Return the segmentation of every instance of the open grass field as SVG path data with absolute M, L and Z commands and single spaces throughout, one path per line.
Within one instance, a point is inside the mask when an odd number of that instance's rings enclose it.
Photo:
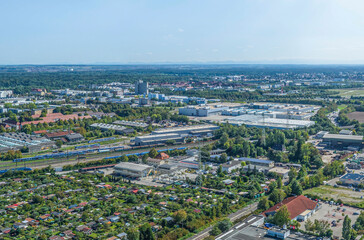
M 338 105 L 338 110 L 342 110 L 346 108 L 348 106 L 345 104 L 340 104 L 342 105 Z
M 339 92 L 338 96 L 339 95 L 343 97 L 360 96 L 364 96 L 364 89 L 329 89 L 332 91 Z
M 330 200 L 332 199 L 336 201 L 340 199 L 344 202 L 342 203 L 352 206 L 361 207 L 359 208 L 364 208 L 364 198 L 361 198 L 364 196 L 364 192 L 360 192 L 354 191 L 352 189 L 341 187 L 336 187 L 325 185 L 324 185 L 310 189 L 305 190 L 303 193 L 304 195 L 309 194 L 317 196 L 321 199 L 324 200 Z

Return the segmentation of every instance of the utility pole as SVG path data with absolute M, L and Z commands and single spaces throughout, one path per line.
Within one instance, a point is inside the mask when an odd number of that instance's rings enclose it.
M 287 131 L 289 128 L 289 121 L 291 117 L 291 112 L 289 109 L 287 112 L 287 124 L 286 122 Z
M 266 129 L 265 122 L 265 112 L 262 113 L 263 119 L 263 123 L 262 138 L 262 143 L 265 148 L 266 145 L 266 134 L 265 127 Z

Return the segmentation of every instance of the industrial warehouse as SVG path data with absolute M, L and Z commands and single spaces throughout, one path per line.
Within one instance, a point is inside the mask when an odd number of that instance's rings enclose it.
M 304 128 L 309 127 L 315 124 L 315 122 L 314 121 L 302 120 L 286 119 L 270 118 L 266 118 L 265 116 L 261 115 L 242 115 L 240 116 L 239 116 L 227 119 L 227 122 L 233 125 L 245 125 L 248 127 L 266 128 L 275 129 L 291 129 Z
M 363 145 L 363 136 L 361 135 L 355 135 L 337 134 L 325 134 L 322 138 L 322 142 L 332 147 L 341 148 L 347 147 L 354 146 L 361 148 Z
M 99 123 L 95 123 L 91 125 L 90 126 L 90 127 L 95 128 L 100 128 L 102 131 L 113 130 L 116 132 L 114 133 L 120 134 L 124 133 L 127 128 L 122 126 L 111 124 Z
M 236 109 L 231 109 L 223 111 L 222 115 L 234 116 L 247 115 L 262 115 L 267 116 L 271 118 L 286 119 L 305 120 L 309 120 L 315 113 L 319 108 L 315 106 L 301 105 L 288 104 L 256 103 L 246 104 Z
M 162 129 L 158 129 L 152 132 L 151 135 L 141 136 L 135 137 L 134 141 L 136 146 L 151 145 L 155 144 L 178 143 L 183 143 L 186 137 L 191 136 L 212 136 L 213 132 L 219 129 L 219 126 L 214 125 L 210 124 L 204 125 L 197 125 L 181 127 L 175 127 Z
M 164 144 L 169 142 L 174 143 L 183 143 L 186 136 L 181 136 L 183 135 L 172 133 L 168 133 L 170 134 L 165 134 L 151 135 L 135 137 L 134 141 L 136 146 L 142 146 L 158 144 Z
M 179 109 L 179 114 L 182 115 L 191 116 L 206 117 L 212 114 L 216 114 L 228 109 L 230 108 L 226 106 L 217 105 L 213 106 L 196 106 L 198 107 L 193 106 L 189 106 L 182 108 Z
M 209 133 L 212 134 L 214 131 L 219 129 L 219 127 L 215 125 L 209 124 L 205 124 L 207 125 L 195 125 L 183 127 L 176 127 L 160 129 L 156 130 L 152 132 L 153 135 L 162 134 L 171 134 L 171 133 L 175 134 L 179 134 L 200 135 L 205 135 Z
M 114 167 L 114 174 L 117 175 L 121 176 L 130 177 L 136 178 L 145 177 L 151 174 L 153 169 L 153 167 L 148 165 L 131 163 L 127 162 L 122 162 L 120 163 Z
M 148 124 L 147 123 L 139 122 L 135 122 L 123 120 L 116 120 L 118 121 L 114 121 L 113 124 L 122 125 L 122 126 L 137 127 L 144 128 L 148 127 Z
M 11 150 L 19 150 L 25 147 L 29 149 L 29 152 L 35 152 L 51 148 L 54 146 L 54 142 L 50 140 L 43 137 L 32 136 L 24 133 L 4 133 L 0 135 L 0 152 L 5 152 Z
M 294 129 L 310 127 L 315 124 L 314 121 L 310 121 L 310 119 L 320 108 L 316 106 L 292 104 L 262 103 L 240 104 L 239 105 L 222 103 L 219 105 L 212 105 L 190 106 L 179 109 L 179 114 L 188 116 L 193 120 L 201 120 L 211 122 L 229 123 L 235 125 L 245 125 L 248 127 L 266 128 L 275 129 Z

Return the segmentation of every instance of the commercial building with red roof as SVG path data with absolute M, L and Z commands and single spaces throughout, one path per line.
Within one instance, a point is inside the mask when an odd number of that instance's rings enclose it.
M 59 131 L 50 133 L 46 133 L 45 136 L 50 139 L 55 140 L 55 139 L 59 139 L 68 135 L 69 134 L 73 133 L 73 131 L 71 130 L 69 131 Z
M 266 217 L 273 215 L 284 205 L 286 206 L 290 215 L 290 220 L 304 221 L 318 210 L 319 206 L 319 203 L 308 198 L 302 195 L 298 195 L 300 196 L 294 196 L 284 199 L 282 202 L 275 205 L 269 209 L 263 212 L 262 214 Z

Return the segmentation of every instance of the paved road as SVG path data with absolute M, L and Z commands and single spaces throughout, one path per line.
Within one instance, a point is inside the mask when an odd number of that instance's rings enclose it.
M 238 219 L 255 211 L 257 208 L 258 203 L 256 202 L 244 208 L 239 210 L 236 212 L 229 215 L 228 217 L 232 222 Z M 212 226 L 210 227 L 209 227 L 195 235 L 187 239 L 188 240 L 200 240 L 205 238 L 209 236 L 209 232 L 212 230 L 213 226 Z
M 329 113 L 327 116 L 330 120 L 335 126 L 338 126 L 338 124 L 336 120 L 338 117 L 339 111 L 334 111 L 336 112 Z
M 51 159 L 41 160 L 37 162 L 24 162 L 16 164 L 11 162 L 11 165 L 2 166 L 0 165 L 0 169 L 7 169 L 17 167 L 43 168 L 48 166 L 57 167 L 62 167 L 62 166 L 75 164 L 79 162 L 83 163 L 93 161 L 100 160 L 106 157 L 117 156 L 128 154 L 145 152 L 149 152 L 151 148 L 145 148 L 141 149 L 138 149 L 121 151 L 117 152 L 109 152 L 94 154 L 86 155 L 86 159 L 82 159 L 78 160 L 77 157 L 62 158 L 56 159 Z M 175 148 L 184 147 L 191 148 L 195 147 L 202 146 L 212 143 L 211 141 L 208 142 L 194 143 L 169 146 L 156 147 L 156 150 L 162 150 L 168 148 Z

